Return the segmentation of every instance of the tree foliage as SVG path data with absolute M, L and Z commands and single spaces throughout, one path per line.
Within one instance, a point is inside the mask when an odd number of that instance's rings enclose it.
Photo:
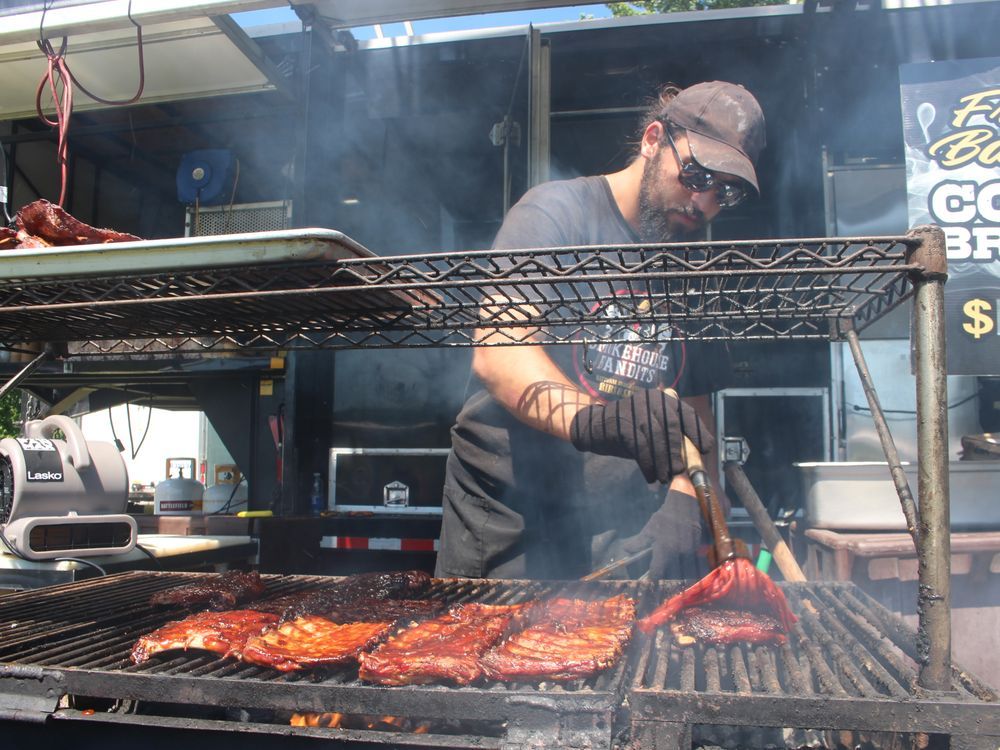
M 21 390 L 15 389 L 7 393 L 0 401 L 0 438 L 7 437 L 15 437 L 20 435 L 20 430 Z
M 780 4 L 786 4 L 781 0 L 641 0 L 637 2 L 621 2 L 607 3 L 606 5 L 615 17 L 640 15 L 654 13 L 666 13 L 678 11 L 687 11 L 721 9 Z

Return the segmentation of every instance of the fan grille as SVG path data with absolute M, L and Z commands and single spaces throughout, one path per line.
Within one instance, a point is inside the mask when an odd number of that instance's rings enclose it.
M 9 520 L 12 513 L 14 501 L 14 480 L 12 464 L 8 456 L 4 454 L 0 454 L 0 525 L 6 524 Z

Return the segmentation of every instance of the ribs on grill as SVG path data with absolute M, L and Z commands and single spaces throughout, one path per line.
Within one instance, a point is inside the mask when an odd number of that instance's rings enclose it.
M 99 244 L 141 240 L 137 236 L 109 229 L 95 228 L 76 219 L 58 205 L 52 204 L 48 200 L 40 199 L 26 205 L 17 212 L 15 223 L 18 231 L 19 248 L 92 244 Z
M 423 571 L 411 570 L 361 574 L 349 577 L 328 586 L 301 594 L 290 602 L 281 614 L 282 621 L 293 620 L 299 617 L 314 615 L 324 615 L 329 612 L 333 612 L 347 603 L 368 600 L 381 600 L 412 597 L 424 591 L 431 584 L 431 577 Z
M 419 620 L 438 614 L 444 607 L 443 602 L 426 599 L 419 600 L 409 599 L 369 599 L 349 600 L 328 603 L 329 608 L 310 613 L 338 623 L 372 621 Z M 256 610 L 280 615 L 297 610 L 303 598 L 303 593 L 282 595 L 272 600 L 257 602 L 248 606 Z M 313 598 L 312 605 L 316 604 L 317 600 Z M 323 599 L 330 598 L 325 593 Z
M 392 621 L 339 624 L 318 616 L 306 616 L 282 623 L 277 627 L 247 641 L 242 650 L 241 657 L 244 661 L 274 668 L 283 671 L 292 671 L 315 667 L 342 665 L 356 661 L 359 653 L 379 640 L 392 625 Z
M 681 646 L 688 646 L 696 643 L 705 644 L 724 645 L 740 642 L 752 644 L 763 644 L 768 643 L 781 644 L 787 642 L 787 636 L 780 622 L 767 614 L 735 610 L 692 607 L 683 611 L 669 624 L 676 643 Z
M 238 656 L 249 638 L 259 635 L 266 630 L 277 625 L 278 617 L 272 614 L 247 610 L 233 610 L 224 612 L 204 612 L 192 615 L 182 620 L 171 622 L 139 639 L 132 649 L 131 658 L 137 665 L 148 660 L 153 655 L 170 650 L 201 649 L 228 656 L 233 655 Z
M 745 558 L 728 559 L 713 570 L 705 577 L 686 589 L 671 597 L 638 623 L 643 632 L 649 632 L 670 621 L 682 611 L 690 607 L 697 607 L 713 604 L 717 606 L 744 611 L 768 614 L 776 618 L 787 634 L 797 621 L 780 589 L 765 575 L 761 574 Z
M 360 654 L 360 679 L 383 685 L 408 685 L 448 681 L 463 685 L 472 682 L 483 674 L 478 658 L 502 637 L 512 619 L 522 609 L 522 605 L 488 605 L 469 603 L 454 606 L 442 616 L 416 624 L 394 635 L 372 652 Z
M 527 615 L 528 626 L 506 638 L 482 657 L 480 663 L 485 675 L 493 679 L 512 682 L 550 680 L 567 680 L 585 678 L 616 663 L 630 637 L 635 616 L 635 603 L 623 594 L 606 600 L 592 601 L 560 598 L 541 602 L 534 606 Z
M 176 587 L 154 593 L 150 599 L 150 604 L 156 606 L 173 605 L 187 607 L 205 605 L 212 610 L 223 610 L 258 597 L 266 593 L 266 588 L 257 572 L 245 572 L 233 570 L 203 581 Z

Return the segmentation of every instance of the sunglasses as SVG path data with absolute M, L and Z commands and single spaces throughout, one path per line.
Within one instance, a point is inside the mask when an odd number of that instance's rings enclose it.
M 748 194 L 746 186 L 741 183 L 731 183 L 720 180 L 710 171 L 700 166 L 692 160 L 683 161 L 672 135 L 670 126 L 664 123 L 667 136 L 680 168 L 679 180 L 686 189 L 695 192 L 706 192 L 714 190 L 717 204 L 723 209 L 730 209 L 736 207 L 746 199 Z

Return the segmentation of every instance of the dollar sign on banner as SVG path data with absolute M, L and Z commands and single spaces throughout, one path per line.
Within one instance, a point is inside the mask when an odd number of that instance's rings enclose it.
M 994 327 L 994 323 L 991 317 L 986 314 L 992 310 L 991 306 L 986 300 L 975 298 L 966 302 L 963 306 L 963 312 L 973 321 L 963 323 L 963 329 L 968 333 L 978 340 L 982 335 L 990 333 Z

